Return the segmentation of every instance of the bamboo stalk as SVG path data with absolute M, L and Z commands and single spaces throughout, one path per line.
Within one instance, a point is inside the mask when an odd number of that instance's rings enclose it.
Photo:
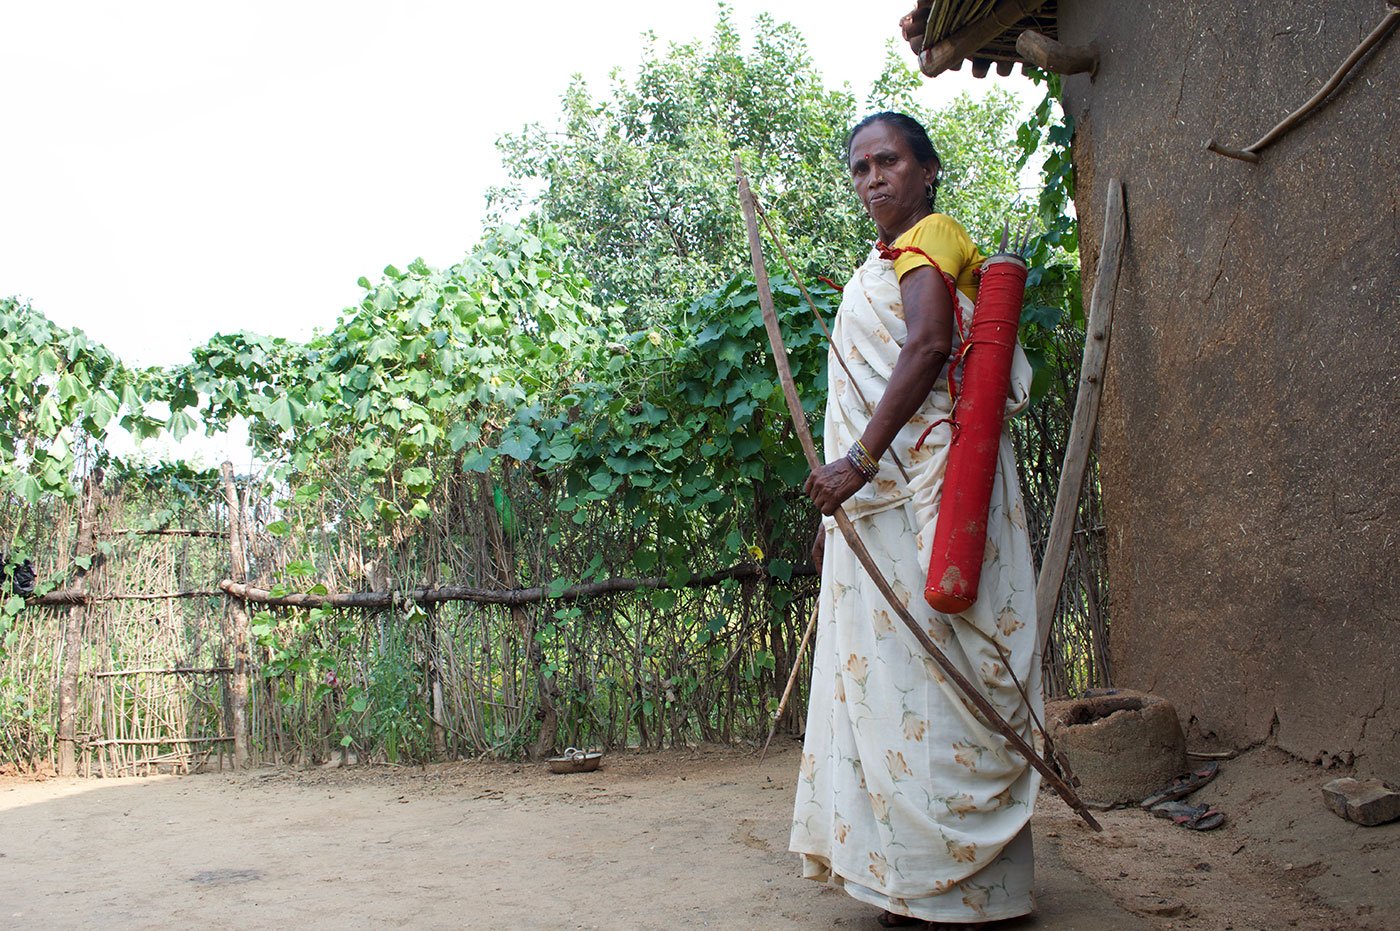
M 161 675 L 227 674 L 234 671 L 234 667 L 230 666 L 198 667 L 178 667 L 174 668 L 148 667 L 119 670 L 93 671 L 88 674 L 95 678 L 111 678 L 133 676 L 146 674 Z
M 220 589 L 196 589 L 180 591 L 150 593 L 132 592 L 114 592 L 90 594 L 75 587 L 71 587 L 67 589 L 51 591 L 41 596 L 34 596 L 26 599 L 27 606 L 46 606 L 88 605 L 109 602 L 132 601 L 154 601 L 206 597 L 218 597 L 227 593 Z
M 138 536 L 158 536 L 181 537 L 214 538 L 220 538 L 224 536 L 222 532 L 215 530 L 183 529 L 179 528 L 153 529 L 119 528 L 106 531 L 100 536 L 107 537 L 131 535 Z
M 772 722 L 761 752 L 759 762 L 761 763 L 766 756 L 767 750 L 775 733 L 780 719 L 786 707 L 797 680 L 803 654 L 818 622 L 820 601 L 818 597 L 814 603 L 809 620 L 794 657 L 791 670 L 777 709 L 772 716 Z
M 519 589 L 490 589 L 468 586 L 440 586 L 432 588 L 418 588 L 394 592 L 357 592 L 320 595 L 301 593 L 274 595 L 268 590 L 230 580 L 221 581 L 220 587 L 223 592 L 256 603 L 288 607 L 386 608 L 392 605 L 395 598 L 426 604 L 460 602 L 514 606 L 550 601 L 569 601 L 641 590 L 676 590 L 706 587 L 730 580 L 769 578 L 767 569 L 747 562 L 681 583 L 673 583 L 664 577 L 634 578 L 616 578 L 571 586 L 552 594 L 549 587 L 535 587 Z M 793 567 L 791 577 L 803 577 L 816 574 L 812 567 Z
M 232 737 L 221 736 L 211 737 L 169 737 L 145 738 L 108 739 L 88 742 L 85 746 L 95 747 L 112 746 L 123 746 L 127 747 L 168 745 L 205 744 L 229 742 L 233 741 Z M 142 762 L 154 762 L 148 759 Z

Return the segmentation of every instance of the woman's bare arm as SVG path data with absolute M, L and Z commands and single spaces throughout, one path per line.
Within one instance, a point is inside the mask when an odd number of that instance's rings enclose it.
M 878 461 L 898 433 L 928 397 L 951 351 L 953 316 L 952 298 L 938 270 L 931 266 L 922 266 L 907 273 L 900 282 L 907 335 L 883 396 L 860 440 L 872 457 Z M 803 487 L 824 515 L 830 515 L 866 482 L 859 472 L 843 457 L 812 472 Z

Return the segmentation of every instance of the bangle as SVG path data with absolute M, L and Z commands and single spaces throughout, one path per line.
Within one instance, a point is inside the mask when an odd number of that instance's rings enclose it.
M 846 457 L 848 461 L 867 482 L 873 479 L 879 470 L 879 465 L 859 439 L 848 450 Z

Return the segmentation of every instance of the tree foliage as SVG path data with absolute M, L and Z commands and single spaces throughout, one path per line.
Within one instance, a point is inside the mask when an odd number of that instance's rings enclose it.
M 60 327 L 17 298 L 0 298 L 0 489 L 16 495 L 32 507 L 45 495 L 74 496 L 75 448 L 93 438 L 100 440 L 115 423 L 139 437 L 153 437 L 165 426 L 179 440 L 195 425 L 181 417 L 167 421 L 153 415 L 150 408 L 171 397 L 171 385 L 160 370 L 132 370 L 80 330 Z
M 1062 378 L 1056 385 L 1051 378 L 1054 371 L 1075 371 L 1083 348 L 1085 318 L 1081 292 L 1077 218 L 1073 211 L 1074 175 L 1071 148 L 1074 121 L 1060 107 L 1060 76 L 1036 71 L 1032 77 L 1046 84 L 1046 94 L 1028 119 L 1017 129 L 1017 168 L 1023 170 L 1039 153 L 1041 181 L 1031 217 L 1035 233 L 1026 252 L 1029 266 L 1020 338 L 1035 371 L 1032 396 L 1037 401 L 1046 398 L 1068 411 L 1074 403 L 1070 384 Z
M 690 299 L 725 282 L 741 265 L 746 248 L 735 188 L 733 156 L 740 153 L 758 193 L 777 222 L 803 275 L 843 277 L 867 252 L 874 233 L 851 188 L 843 151 L 847 132 L 863 114 L 850 92 L 828 90 L 794 27 L 760 15 L 747 49 L 729 13 L 724 10 L 709 41 L 646 47 L 634 79 L 616 70 L 606 94 L 597 100 L 580 79 L 566 91 L 558 129 L 535 123 L 498 142 L 516 186 L 494 193 L 498 214 L 529 207 L 559 227 L 577 264 L 595 284 L 600 303 L 624 305 L 635 310 L 627 319 L 642 326 L 667 304 Z M 927 124 L 946 165 L 939 208 L 959 218 L 983 243 L 990 240 L 1018 196 L 1017 102 L 1009 93 L 996 91 L 977 101 L 963 95 L 946 109 L 931 112 L 916 99 L 920 78 L 892 50 L 865 112 L 894 107 L 910 113 Z
M 516 188 L 495 193 L 498 209 L 533 207 L 562 230 L 579 265 L 596 286 L 602 303 L 638 308 L 637 322 L 671 301 L 689 299 L 724 282 L 734 272 L 743 235 L 734 182 L 733 155 L 740 152 L 773 212 L 788 219 L 793 249 L 813 264 L 826 269 L 843 266 L 864 222 L 844 180 L 837 147 L 856 107 L 850 93 L 826 90 L 798 31 L 765 15 L 756 19 L 753 45 L 746 50 L 729 12 L 724 8 L 711 38 L 659 49 L 650 38 L 632 81 L 616 69 L 606 96 L 596 100 L 580 78 L 566 91 L 558 130 L 536 123 L 498 141 Z

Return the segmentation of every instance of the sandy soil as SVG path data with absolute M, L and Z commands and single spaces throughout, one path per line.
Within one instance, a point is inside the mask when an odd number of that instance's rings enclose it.
M 0 928 L 200 926 L 204 927 L 621 928 L 877 928 L 872 910 L 829 888 L 799 879 L 785 841 L 797 759 L 792 743 L 758 765 L 751 754 L 728 749 L 654 755 L 611 754 L 599 773 L 551 777 L 535 767 L 464 763 L 417 768 L 360 767 L 306 772 L 272 768 L 247 773 L 100 781 L 0 779 Z M 1231 814 L 1230 823 L 1213 833 L 1188 832 L 1134 810 L 1103 813 L 1104 834 L 1092 834 L 1053 797 L 1043 795 L 1036 816 L 1038 915 L 1002 927 L 1118 931 L 1134 929 L 1400 929 L 1400 823 L 1366 830 L 1344 822 L 1322 808 L 1317 787 L 1332 774 L 1261 751 L 1225 764 L 1224 774 L 1200 794 Z

